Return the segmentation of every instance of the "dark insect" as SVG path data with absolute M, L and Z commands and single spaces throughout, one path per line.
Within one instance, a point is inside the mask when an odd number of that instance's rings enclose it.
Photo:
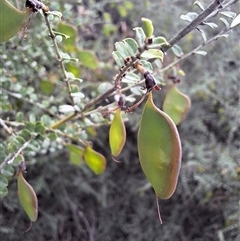
M 152 89 L 159 90 L 160 90 L 160 88 L 156 83 L 154 78 L 147 70 L 144 74 L 145 82 L 146 87 L 148 92 L 152 90 Z

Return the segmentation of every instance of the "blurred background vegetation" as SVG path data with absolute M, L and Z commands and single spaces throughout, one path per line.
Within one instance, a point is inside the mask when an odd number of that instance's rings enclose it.
M 175 193 L 170 200 L 160 201 L 161 213 L 163 224 L 159 223 L 154 192 L 148 186 L 139 164 L 136 147 L 137 125 L 141 108 L 130 115 L 127 124 L 127 143 L 119 159 L 121 163 L 113 163 L 108 145 L 108 126 L 103 126 L 97 129 L 97 135 L 91 138 L 95 148 L 108 159 L 106 171 L 98 177 L 85 166 L 78 167 L 70 163 L 68 153 L 62 146 L 54 142 L 30 159 L 26 159 L 27 165 L 26 179 L 30 182 L 37 194 L 39 203 L 39 218 L 28 233 L 21 233 L 29 226 L 29 221 L 19 203 L 16 193 L 16 181 L 14 177 L 10 182 L 8 195 L 1 200 L 0 211 L 0 234 L 1 240 L 13 241 L 18 240 L 32 241 L 59 240 L 70 241 L 87 240 L 110 241 L 114 240 L 123 241 L 153 241 L 157 240 L 208 241 L 212 240 L 228 241 L 240 239 L 240 109 L 239 94 L 240 90 L 239 73 L 240 62 L 239 27 L 226 38 L 222 38 L 205 47 L 206 56 L 195 55 L 179 64 L 186 74 L 181 80 L 180 89 L 191 97 L 192 107 L 186 119 L 179 127 L 183 148 L 182 166 L 178 185 Z M 88 0 L 78 1 L 44 1 L 53 10 L 62 11 L 64 21 L 77 27 L 79 36 L 76 45 L 80 48 L 94 51 L 99 61 L 98 69 L 92 70 L 83 66 L 76 70 L 79 77 L 97 87 L 101 82 L 109 80 L 117 73 L 111 54 L 115 42 L 134 35 L 132 28 L 139 26 L 141 17 L 146 17 L 151 19 L 155 28 L 155 35 L 165 36 L 168 40 L 187 24 L 178 17 L 190 11 L 196 11 L 192 1 L 158 1 L 154 0 L 136 1 L 107 1 Z M 21 41 L 16 37 L 1 45 L 1 65 L 3 78 L 10 78 L 15 90 L 26 91 L 33 101 L 37 94 L 47 101 L 50 97 L 55 106 L 65 104 L 66 98 L 65 93 L 56 88 L 49 94 L 44 91 L 44 80 L 51 80 L 56 86 L 61 74 L 56 62 L 54 51 L 50 42 L 43 17 L 38 14 L 33 16 L 25 39 Z M 2 111 L 1 118 L 11 120 L 21 110 L 27 117 L 31 114 L 37 116 L 42 115 L 37 107 L 18 99 L 9 96 L 6 101 L 12 106 L 12 111 Z M 186 54 L 203 41 L 198 31 L 194 31 L 178 43 Z M 164 93 L 155 93 L 154 99 L 161 105 Z M 85 95 L 94 96 L 94 91 L 86 86 Z M 169 51 L 164 60 L 170 62 L 174 55 Z M 208 38 L 213 36 L 216 30 L 206 29 Z M 0 142 L 4 141 L 6 136 L 1 128 L 0 133 Z M 20 8 L 24 8 L 24 1 L 18 1 Z M 201 1 L 206 7 L 211 1 Z

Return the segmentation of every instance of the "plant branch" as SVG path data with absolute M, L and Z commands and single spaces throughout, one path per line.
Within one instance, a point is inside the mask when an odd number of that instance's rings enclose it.
M 7 164 L 12 164 L 13 162 L 22 151 L 27 147 L 31 140 L 31 139 L 27 141 L 18 149 L 18 150 L 11 159 L 7 161 Z
M 178 42 L 189 33 L 193 30 L 195 29 L 206 20 L 206 18 L 218 8 L 222 6 L 220 2 L 220 0 L 215 0 L 203 11 L 189 24 L 184 28 L 176 35 L 171 39 L 167 42 L 171 45 L 170 46 L 166 45 L 162 47 L 162 51 L 164 52 L 166 51 Z
M 74 101 L 72 96 L 71 93 L 71 87 L 69 81 L 69 80 L 66 69 L 65 70 L 64 59 L 62 57 L 56 41 L 56 36 L 53 31 L 51 27 L 50 20 L 49 22 L 48 15 L 50 13 L 43 11 L 43 14 L 45 18 L 46 24 L 48 28 L 49 34 L 51 38 L 53 43 L 53 47 L 54 47 L 58 62 L 60 63 L 60 65 L 64 79 L 64 81 L 66 84 L 66 85 L 70 99 L 73 105 L 74 105 Z

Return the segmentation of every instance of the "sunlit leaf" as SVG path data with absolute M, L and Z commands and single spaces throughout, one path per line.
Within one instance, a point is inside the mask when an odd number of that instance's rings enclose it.
M 141 18 L 144 32 L 145 32 L 147 38 L 151 38 L 153 34 L 154 30 L 154 28 L 151 20 L 147 18 Z
M 181 141 L 176 126 L 169 116 L 155 106 L 152 99 L 152 93 L 150 92 L 142 114 L 138 135 L 138 152 L 141 166 L 148 180 L 153 187 L 157 196 L 163 199 L 169 199 L 173 194 L 176 188 L 181 162 Z
M 109 142 L 111 150 L 112 155 L 115 157 L 117 157 L 121 152 L 125 144 L 126 138 L 126 132 L 125 127 L 121 114 L 121 110 L 119 107 L 116 112 L 112 121 L 109 132 Z
M 35 192 L 32 187 L 25 179 L 22 174 L 22 171 L 19 171 L 18 174 L 17 178 L 18 192 L 20 202 L 24 210 L 32 222 L 34 222 L 37 220 L 38 214 L 38 201 Z
M 0 3 L 0 14 L 1 18 L 0 25 L 0 42 L 2 42 L 6 41 L 15 35 L 23 28 L 27 18 L 29 16 L 29 12 L 23 11 L 21 11 L 16 8 L 6 0 L 1 0 Z
M 153 40 L 152 45 L 151 43 L 150 47 L 160 47 L 165 45 L 169 46 L 169 44 L 165 38 L 163 37 L 154 37 Z
M 144 51 L 141 55 L 142 58 L 151 59 L 155 59 L 153 58 L 160 59 L 162 62 L 163 60 L 163 58 L 164 56 L 162 51 L 157 49 L 151 49 Z
M 99 153 L 95 151 L 88 145 L 85 149 L 84 152 L 84 159 L 86 163 L 92 171 L 96 174 L 100 174 L 105 170 L 106 164 L 106 160 L 104 156 Z
M 173 121 L 176 125 L 178 125 L 185 119 L 186 115 L 189 110 L 191 106 L 191 102 L 189 97 L 181 92 L 181 90 L 180 92 L 175 84 L 174 86 L 169 89 L 169 91 L 168 91 L 163 104 L 163 111 L 170 116 Z

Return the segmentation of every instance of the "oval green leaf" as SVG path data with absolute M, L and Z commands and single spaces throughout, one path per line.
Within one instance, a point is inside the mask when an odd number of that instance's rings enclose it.
M 146 37 L 146 36 L 142 28 L 141 27 L 137 27 L 132 30 L 136 31 L 136 39 L 140 47 L 143 47 L 145 43 Z
M 181 92 L 181 90 L 180 92 L 175 84 L 173 87 L 171 87 L 169 91 L 168 91 L 163 104 L 163 111 L 170 116 L 173 121 L 176 125 L 178 125 L 185 119 L 186 115 L 189 110 L 191 106 L 191 101 L 189 97 Z
M 115 157 L 117 157 L 121 152 L 124 146 L 126 139 L 126 131 L 125 127 L 121 114 L 121 110 L 122 109 L 118 108 L 115 114 L 112 122 L 110 127 L 109 134 L 109 141 L 112 155 Z
M 92 171 L 96 174 L 100 174 L 105 170 L 106 164 L 106 160 L 104 156 L 99 153 L 95 151 L 88 145 L 85 150 L 84 153 L 84 159 L 86 163 Z
M 63 21 L 61 21 L 58 26 L 57 31 L 64 34 L 65 38 L 66 39 L 63 39 L 64 46 L 64 50 L 68 52 L 70 52 L 75 50 L 75 45 L 77 38 L 77 28 L 74 26 Z
M 146 18 L 141 18 L 144 32 L 145 32 L 147 38 L 152 38 L 153 32 L 154 32 L 154 28 L 152 24 L 152 21 L 150 19 Z
M 27 18 L 29 15 L 29 13 L 25 11 L 21 11 L 16 8 L 6 0 L 1 0 L 0 3 L 0 14 L 1 18 L 0 27 L 0 42 L 3 42 L 8 40 L 19 32 L 23 27 Z
M 32 222 L 34 222 L 37 220 L 38 214 L 38 201 L 35 192 L 32 187 L 25 179 L 22 174 L 22 171 L 19 171 L 17 179 L 18 191 L 19 199 L 22 206 L 24 210 Z
M 142 58 L 151 59 L 161 59 L 159 60 L 163 61 L 163 58 L 164 56 L 162 51 L 157 49 L 151 49 L 144 51 L 141 55 Z
M 138 45 L 136 41 L 134 39 L 130 38 L 127 38 L 123 40 L 123 41 L 127 47 L 128 51 L 132 54 L 129 56 L 134 56 L 138 51 Z
M 113 57 L 117 65 L 120 67 L 125 65 L 124 59 L 121 54 L 117 51 L 113 51 L 112 53 L 112 57 Z
M 152 99 L 152 93 L 150 92 L 147 102 L 145 105 L 142 116 L 138 133 L 138 152 L 141 166 L 146 177 L 153 187 L 157 196 L 163 199 L 167 199 L 172 196 L 176 188 L 181 162 L 182 151 L 181 150 L 181 143 L 177 128 L 169 116 L 155 106 Z
M 127 47 L 123 42 L 117 42 L 115 43 L 115 47 L 117 51 L 118 52 L 119 52 L 124 59 L 132 55 L 128 52 Z M 130 50 L 131 52 L 131 49 Z

